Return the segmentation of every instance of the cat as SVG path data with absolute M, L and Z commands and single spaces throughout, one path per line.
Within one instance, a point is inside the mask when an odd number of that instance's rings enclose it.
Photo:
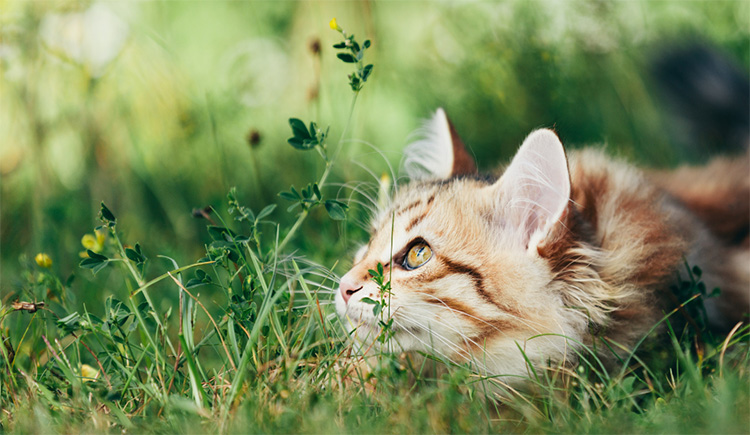
M 567 152 L 553 130 L 541 129 L 529 134 L 501 176 L 481 175 L 442 108 L 425 124 L 425 137 L 406 148 L 404 168 L 412 182 L 398 189 L 391 201 L 373 220 L 370 241 L 357 252 L 351 268 L 341 279 L 334 306 L 357 342 L 372 347 L 384 323 L 392 318 L 390 351 L 421 351 L 435 354 L 457 363 L 469 362 L 479 372 L 502 377 L 507 385 L 520 385 L 530 376 L 530 368 L 576 363 L 578 354 L 602 338 L 610 345 L 597 347 L 601 360 L 613 362 L 630 351 L 643 336 L 682 301 L 670 290 L 688 275 L 686 264 L 702 268 L 701 278 L 708 288 L 720 287 L 721 295 L 704 301 L 713 328 L 726 331 L 742 320 L 750 307 L 750 164 L 747 158 L 716 160 L 704 168 L 685 168 L 672 172 L 644 172 L 595 148 Z M 384 281 L 392 283 L 389 291 L 382 290 L 370 274 L 381 263 Z

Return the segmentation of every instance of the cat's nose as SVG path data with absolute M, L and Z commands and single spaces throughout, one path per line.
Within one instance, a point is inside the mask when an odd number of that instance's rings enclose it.
M 352 295 L 362 289 L 363 287 L 361 284 L 348 278 L 346 276 L 341 279 L 339 289 L 342 296 L 345 302 L 348 302 Z

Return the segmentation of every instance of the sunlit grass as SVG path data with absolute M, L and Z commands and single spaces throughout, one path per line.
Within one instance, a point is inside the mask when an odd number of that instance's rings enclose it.
M 665 345 L 636 354 L 621 370 L 604 371 L 592 356 L 577 367 L 552 367 L 529 376 L 531 388 L 490 400 L 502 378 L 492 379 L 432 356 L 375 353 L 363 360 L 339 324 L 330 304 L 338 273 L 348 264 L 353 244 L 367 236 L 355 223 L 367 219 L 366 207 L 377 200 L 379 175 L 396 167 L 409 132 L 437 106 L 444 106 L 485 170 L 506 159 L 532 127 L 554 126 L 568 145 L 607 142 L 609 150 L 654 167 L 672 165 L 684 159 L 644 71 L 654 47 L 666 39 L 706 38 L 748 65 L 747 2 L 676 2 L 584 2 L 547 9 L 521 3 L 457 5 L 396 3 L 365 8 L 346 2 L 111 3 L 96 5 L 8 2 L 1 32 L 0 171 L 2 177 L 0 319 L 0 425 L 10 432 L 363 432 L 747 432 L 748 416 L 748 328 L 743 325 L 728 336 L 696 342 L 694 331 L 675 330 Z M 327 24 L 333 15 L 361 41 L 372 39 L 367 61 L 376 64 L 360 97 L 353 93 L 352 71 L 362 76 L 366 65 L 342 64 L 331 47 L 342 40 Z M 106 56 L 91 57 L 67 37 L 87 13 L 113 24 Z M 288 146 L 290 117 L 331 127 L 326 153 L 303 153 Z M 277 195 L 292 185 L 301 193 L 291 202 Z M 102 199 L 111 210 L 96 220 Z

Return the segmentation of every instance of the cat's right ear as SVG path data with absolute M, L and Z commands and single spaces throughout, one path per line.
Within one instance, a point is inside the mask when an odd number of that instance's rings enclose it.
M 527 250 L 535 249 L 548 238 L 553 229 L 564 219 L 569 202 L 571 190 L 569 170 L 564 147 L 553 130 L 541 129 L 533 132 L 526 138 L 503 175 L 495 184 L 490 187 L 498 221 L 505 227 L 503 233 L 514 238 L 513 243 Z
M 443 109 L 439 108 L 431 119 L 427 120 L 421 129 L 416 132 L 420 138 L 405 148 L 403 166 L 405 174 L 413 180 L 447 179 L 455 176 L 471 174 L 477 172 L 476 164 L 458 135 Z

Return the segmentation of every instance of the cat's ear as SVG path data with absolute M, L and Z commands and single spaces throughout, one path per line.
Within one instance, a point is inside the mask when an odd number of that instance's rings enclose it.
M 472 174 L 477 172 L 476 164 L 456 132 L 443 109 L 439 108 L 431 119 L 426 121 L 421 129 L 415 132 L 420 138 L 405 148 L 403 167 L 406 174 L 412 180 L 445 179 L 460 175 Z
M 554 227 L 564 218 L 570 198 L 570 178 L 567 160 L 563 146 L 554 132 L 547 129 L 541 129 L 533 132 L 526 138 L 502 177 L 492 187 L 494 204 L 497 208 L 496 215 L 504 228 L 503 234 L 511 233 L 515 242 L 526 249 L 536 248 L 544 241 Z

